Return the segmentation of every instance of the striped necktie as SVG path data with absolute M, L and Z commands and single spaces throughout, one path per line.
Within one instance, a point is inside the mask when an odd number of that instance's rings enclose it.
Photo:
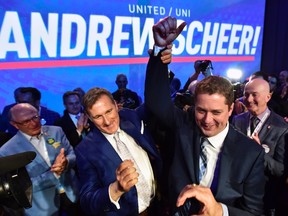
M 206 171 L 207 167 L 207 151 L 205 147 L 205 145 L 209 144 L 209 142 L 206 137 L 201 137 L 200 144 L 199 162 L 199 182 L 200 182 Z

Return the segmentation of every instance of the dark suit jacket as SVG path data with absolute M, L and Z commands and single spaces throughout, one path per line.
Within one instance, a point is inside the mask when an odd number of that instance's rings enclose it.
M 46 122 L 45 125 L 54 125 L 54 122 L 58 119 L 60 118 L 60 114 L 56 112 L 45 107 L 41 106 L 41 110 L 40 115 L 41 118 L 45 119 Z
M 81 208 L 90 214 L 100 216 L 100 215 L 119 216 L 131 216 L 138 215 L 138 209 L 137 192 L 135 186 L 121 197 L 119 201 L 121 208 L 117 209 L 114 204 L 110 202 L 108 191 L 109 185 L 116 180 L 115 171 L 122 161 L 112 146 L 101 132 L 95 127 L 92 130 L 78 145 L 75 150 L 81 185 L 80 198 Z M 161 168 L 161 161 L 157 151 L 147 131 L 145 129 L 143 134 L 141 134 L 141 122 L 135 110 L 123 109 L 119 112 L 120 118 L 120 128 L 135 139 L 135 141 L 148 153 L 154 172 L 156 180 Z
M 198 175 L 199 171 L 200 131 L 195 122 L 194 116 L 194 112 L 185 112 L 175 107 L 170 99 L 169 88 L 169 82 L 167 74 L 168 68 L 161 61 L 159 57 L 151 56 L 147 68 L 145 87 L 145 102 L 147 106 L 161 121 L 166 123 L 171 128 L 175 125 L 175 133 L 177 140 L 175 144 L 175 151 L 170 171 L 170 179 L 171 205 L 175 206 L 176 200 L 181 190 L 188 184 L 194 183 L 199 184 Z M 226 204 L 230 215 L 260 215 L 263 211 L 264 179 L 264 152 L 262 148 L 253 141 L 230 126 L 229 131 L 224 141 L 223 148 L 221 152 L 221 158 L 219 170 L 217 189 L 214 193 L 215 199 L 219 202 Z
M 64 112 L 64 114 L 61 118 L 57 119 L 54 123 L 54 125 L 60 126 L 63 130 L 67 138 L 72 146 L 75 147 L 82 139 L 82 135 L 79 136 L 77 129 L 69 115 L 69 114 L 66 109 Z M 88 134 L 88 130 L 84 129 L 85 133 Z
M 15 135 L 17 131 L 16 128 L 11 125 L 10 125 L 8 117 L 8 113 L 11 108 L 15 105 L 17 104 L 15 103 L 8 105 L 4 107 L 2 112 L 1 119 L 0 130 L 5 132 L 9 132 L 11 136 Z M 12 131 L 14 132 L 11 132 Z
M 287 173 L 288 163 L 287 164 L 288 156 L 287 157 L 288 152 L 287 148 L 288 142 L 288 125 L 281 116 L 272 111 L 270 115 L 264 123 L 259 133 L 261 144 L 265 144 L 269 146 L 270 150 L 269 152 L 265 154 L 265 173 L 268 181 L 266 185 L 265 206 L 267 205 L 271 208 L 275 208 L 275 204 L 272 204 L 277 202 L 277 198 L 279 198 L 279 194 L 283 189 L 283 183 L 280 182 L 287 177 Z M 233 118 L 232 122 L 236 128 L 245 134 L 247 134 L 247 129 L 249 125 L 249 112 L 245 112 L 238 115 Z

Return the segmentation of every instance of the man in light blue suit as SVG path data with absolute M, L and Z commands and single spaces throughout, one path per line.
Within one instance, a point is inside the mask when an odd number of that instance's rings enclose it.
M 59 215 L 63 200 L 69 201 L 69 209 L 78 209 L 76 204 L 78 191 L 77 189 L 78 183 L 73 167 L 75 166 L 76 158 L 73 149 L 61 128 L 54 126 L 41 126 L 40 120 L 37 109 L 28 103 L 20 103 L 12 107 L 9 114 L 10 123 L 19 130 L 8 142 L 6 142 L 0 149 L 0 156 L 5 156 L 28 151 L 34 151 L 38 154 L 31 164 L 25 165 L 33 185 L 32 207 L 24 210 L 24 215 L 28 215 L 35 216 L 35 215 L 48 216 Z

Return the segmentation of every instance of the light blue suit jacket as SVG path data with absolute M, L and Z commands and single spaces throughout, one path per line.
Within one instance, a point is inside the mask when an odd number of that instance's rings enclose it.
M 58 215 L 58 212 L 60 204 L 59 196 L 57 196 L 59 184 L 63 186 L 68 197 L 72 202 L 76 202 L 78 197 L 78 182 L 74 170 L 72 169 L 75 165 L 76 159 L 73 149 L 61 128 L 56 126 L 42 126 L 42 130 L 51 164 L 53 164 L 62 147 L 65 149 L 65 154 L 68 161 L 68 167 L 58 180 L 55 176 L 54 173 L 50 171 L 50 167 L 30 142 L 20 131 L 0 148 L 0 156 L 5 156 L 28 151 L 35 151 L 37 154 L 36 158 L 26 166 L 27 171 L 33 184 L 32 207 L 28 209 L 25 209 L 25 215 L 36 216 L 34 215 L 49 216 Z

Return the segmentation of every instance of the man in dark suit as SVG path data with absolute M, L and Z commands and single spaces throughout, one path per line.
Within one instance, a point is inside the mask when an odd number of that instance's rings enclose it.
M 276 215 L 287 215 L 287 209 L 285 213 L 283 209 L 287 208 L 283 202 L 283 197 L 280 195 L 284 193 L 286 187 L 286 194 L 287 192 L 287 186 L 284 181 L 287 176 L 287 160 L 288 130 L 288 125 L 281 116 L 270 110 L 267 105 L 271 97 L 269 89 L 269 83 L 265 80 L 257 78 L 252 80 L 245 85 L 244 92 L 244 98 L 243 96 L 244 103 L 248 110 L 249 111 L 238 115 L 233 118 L 232 122 L 235 126 L 235 127 L 248 136 L 252 138 L 264 148 L 266 153 L 264 158 L 265 160 L 265 172 L 267 181 L 265 193 L 264 205 L 266 214 L 268 215 L 276 210 Z M 256 117 L 257 125 L 253 126 L 252 120 Z M 283 206 L 281 211 L 281 204 Z
M 79 93 L 75 91 L 68 91 L 63 94 L 63 103 L 66 109 L 64 111 L 64 115 L 60 118 L 55 121 L 54 125 L 59 126 L 62 128 L 67 138 L 72 146 L 75 147 L 88 133 L 90 129 L 90 127 L 88 121 L 88 116 L 82 112 L 82 108 L 81 99 Z
M 118 110 L 118 107 L 111 93 L 104 89 L 100 88 L 91 88 L 85 95 L 83 99 L 85 109 L 90 119 L 96 125 L 85 138 L 76 146 L 75 150 L 79 175 L 81 184 L 80 197 L 81 208 L 89 214 L 94 215 L 128 216 L 141 215 L 159 215 L 153 207 L 156 200 L 156 182 L 161 169 L 161 161 L 157 150 L 150 136 L 135 110 L 127 109 Z
M 41 92 L 36 88 L 32 87 L 19 87 L 14 91 L 14 95 L 15 101 L 16 103 L 5 106 L 2 113 L 3 119 L 3 126 L 2 131 L 6 131 L 7 130 L 11 135 L 15 135 L 17 133 L 17 129 L 9 123 L 9 121 L 8 114 L 11 107 L 18 103 L 28 103 L 35 107 L 38 110 L 42 125 L 53 125 L 56 119 L 60 118 L 60 117 L 59 113 L 58 113 L 40 105 L 41 96 Z
M 154 52 L 150 55 L 145 82 L 145 102 L 150 111 L 169 127 L 174 128 L 176 137 L 175 149 L 169 177 L 170 185 L 168 189 L 171 193 L 171 206 L 177 204 L 176 215 L 186 215 L 199 214 L 215 216 L 220 215 L 260 215 L 263 209 L 264 181 L 264 150 L 255 142 L 231 127 L 228 120 L 233 110 L 233 87 L 229 81 L 217 76 L 209 76 L 198 83 L 195 92 L 195 112 L 186 112 L 175 107 L 171 101 L 169 91 L 169 83 L 167 73 L 168 69 L 166 64 L 163 64 L 158 51 L 162 52 L 165 47 L 170 48 L 172 43 L 187 24 L 183 23 L 177 28 L 176 19 L 168 16 L 153 26 L 153 31 L 155 43 Z M 199 144 L 201 139 L 206 140 L 204 145 Z M 202 164 L 207 167 L 205 172 L 202 168 Z

